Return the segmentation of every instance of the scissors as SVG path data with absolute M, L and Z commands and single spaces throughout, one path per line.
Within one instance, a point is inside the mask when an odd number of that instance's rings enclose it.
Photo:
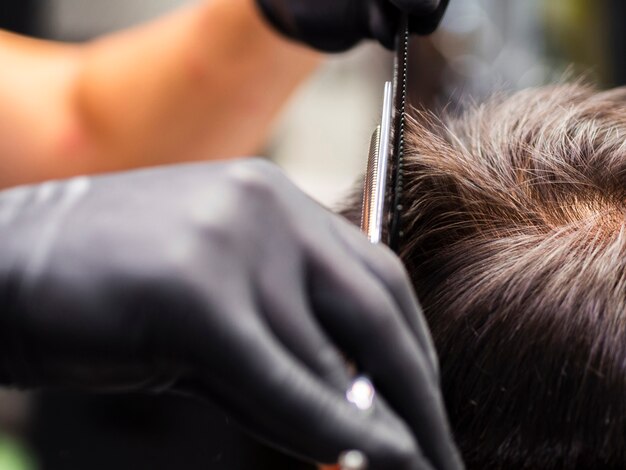
M 384 243 L 397 252 L 399 239 L 401 235 L 401 199 L 403 183 L 404 134 L 405 130 L 408 84 L 409 28 L 408 17 L 404 16 L 401 21 L 400 31 L 398 35 L 394 69 L 393 83 L 389 81 L 385 83 L 382 115 L 380 124 L 376 129 L 371 140 L 363 197 L 361 228 L 372 244 Z
M 381 122 L 372 136 L 363 193 L 361 228 L 372 244 L 384 243 L 397 252 L 399 239 L 402 235 L 401 218 L 401 202 L 403 182 L 403 167 L 408 81 L 409 38 L 410 34 L 408 16 L 402 18 L 397 41 L 393 80 L 385 83 Z M 347 394 L 347 399 L 365 412 L 373 406 L 375 395 L 375 388 L 366 376 L 358 376 Z M 366 470 L 368 465 L 366 457 L 360 451 L 349 451 L 342 456 L 340 464 L 341 470 Z

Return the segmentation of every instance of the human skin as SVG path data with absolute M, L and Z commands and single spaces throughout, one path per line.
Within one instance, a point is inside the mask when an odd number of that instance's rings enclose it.
M 275 116 L 294 90 L 319 64 L 322 55 L 280 37 L 262 20 L 253 0 L 207 0 L 174 12 L 153 22 L 78 45 L 40 41 L 0 31 L 0 63 L 4 64 L 0 78 L 0 188 L 60 178 L 178 162 L 220 159 L 257 153 L 262 145 Z

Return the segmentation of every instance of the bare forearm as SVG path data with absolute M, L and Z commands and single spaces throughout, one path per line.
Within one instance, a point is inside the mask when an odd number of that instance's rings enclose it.
M 80 85 L 78 98 L 87 123 L 107 153 L 130 163 L 141 165 L 149 162 L 165 162 L 176 156 L 185 160 L 226 157 L 256 152 L 262 142 L 271 119 L 293 90 L 313 69 L 318 60 L 316 54 L 278 38 L 260 19 L 251 0 L 210 0 L 145 27 L 99 41 L 90 47 Z
M 64 160 L 68 162 L 67 167 L 77 167 L 79 162 L 72 157 L 84 153 L 85 146 L 78 142 L 83 140 L 77 115 L 72 104 L 72 98 L 75 80 L 80 66 L 80 48 L 33 40 L 0 31 L 0 117 L 0 188 L 23 183 L 34 182 L 53 177 Z
M 220 158 L 255 153 L 262 143 L 272 119 L 297 85 L 310 74 L 320 60 L 317 54 L 283 40 L 265 25 L 256 11 L 253 0 L 208 0 L 147 25 L 103 38 L 81 47 L 59 46 L 54 53 L 38 51 L 30 60 L 35 65 L 47 60 L 50 66 L 59 68 L 59 87 L 48 87 L 44 99 L 47 105 L 36 112 L 42 115 L 30 117 L 15 138 L 25 140 L 38 138 L 37 122 L 46 127 L 45 113 L 56 123 L 44 145 L 20 154 L 17 144 L 0 155 L 5 167 L 14 164 L 6 157 L 22 160 L 23 169 L 12 177 L 0 179 L 3 186 L 44 179 L 180 161 Z M 32 89 L 46 87 L 49 80 L 43 76 L 26 76 L 27 66 L 22 73 L 32 82 Z M 4 111 L 0 102 L 0 135 L 4 119 L 9 120 L 16 111 Z M 56 47 L 32 41 L 31 49 Z M 24 110 L 25 116 L 36 111 L 32 106 Z M 0 95 L 4 85 L 0 77 Z M 28 96 L 28 88 L 20 91 Z

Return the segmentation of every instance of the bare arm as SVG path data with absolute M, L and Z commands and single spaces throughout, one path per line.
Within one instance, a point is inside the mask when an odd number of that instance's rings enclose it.
M 58 44 L 28 39 L 0 32 L 0 61 L 3 65 L 0 75 L 0 187 L 78 174 L 111 171 L 162 163 L 229 157 L 257 152 L 273 118 L 295 87 L 318 65 L 319 55 L 282 39 L 273 33 L 260 18 L 252 0 L 207 0 L 149 24 L 78 46 Z

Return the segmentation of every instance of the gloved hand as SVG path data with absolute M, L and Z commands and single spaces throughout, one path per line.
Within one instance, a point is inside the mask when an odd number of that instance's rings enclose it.
M 316 461 L 333 462 L 344 449 L 360 449 L 369 456 L 372 469 L 455 469 L 461 467 L 451 440 L 439 390 L 436 358 L 426 327 L 402 266 L 387 249 L 371 246 L 357 230 L 304 196 L 273 165 L 252 160 L 225 164 L 181 166 L 26 187 L 0 193 L 0 366 L 0 379 L 19 387 L 68 388 L 103 391 L 183 391 L 214 401 L 255 434 L 281 448 Z M 344 397 L 351 382 L 343 354 L 374 379 L 380 393 L 372 412 L 361 412 Z
M 438 27 L 450 0 L 256 0 L 261 10 L 269 21 L 281 32 L 287 36 L 306 43 L 323 51 L 334 52 L 346 50 L 362 40 L 368 38 L 376 39 L 389 49 L 395 48 L 394 40 L 398 31 L 399 19 L 402 14 L 409 14 L 411 31 L 415 33 L 424 35 L 432 33 Z

